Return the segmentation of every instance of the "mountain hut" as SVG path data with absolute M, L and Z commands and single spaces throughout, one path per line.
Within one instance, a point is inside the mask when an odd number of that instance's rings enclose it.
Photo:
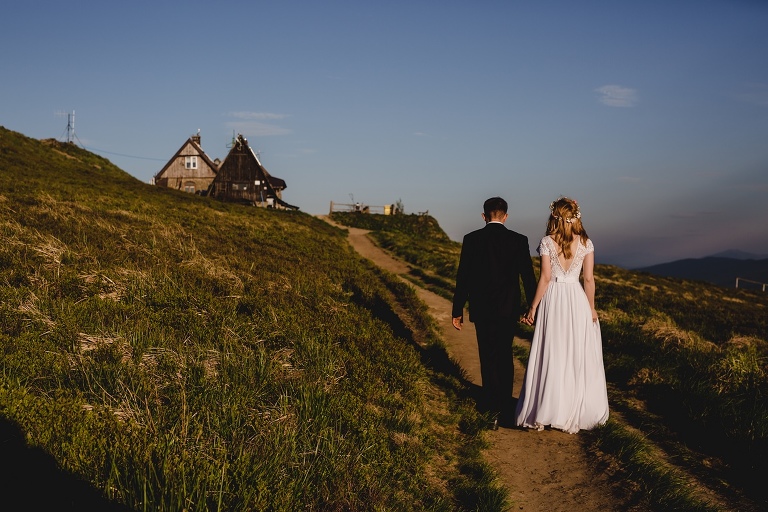
M 262 207 L 299 210 L 297 206 L 290 205 L 282 200 L 282 192 L 287 186 L 285 181 L 270 174 L 261 163 L 257 155 L 248 144 L 247 140 L 242 135 L 238 134 L 229 153 L 221 164 L 208 192 L 210 196 L 224 201 L 244 203 Z
M 153 177 L 153 183 L 158 186 L 162 186 L 192 193 L 205 194 L 216 176 L 218 168 L 218 160 L 212 161 L 201 148 L 201 138 L 199 133 L 189 138 L 163 168 Z

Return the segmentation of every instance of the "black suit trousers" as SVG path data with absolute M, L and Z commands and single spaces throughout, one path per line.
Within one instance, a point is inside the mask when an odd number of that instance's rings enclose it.
M 482 404 L 481 408 L 493 414 L 512 414 L 513 386 L 514 380 L 513 339 L 518 327 L 516 318 L 502 318 L 476 321 L 475 325 L 481 369 L 482 387 Z

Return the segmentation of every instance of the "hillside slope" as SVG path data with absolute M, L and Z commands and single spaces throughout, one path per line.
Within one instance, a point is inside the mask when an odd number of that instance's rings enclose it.
M 726 289 L 704 282 L 662 277 L 607 265 L 596 265 L 596 303 L 601 324 L 603 356 L 609 385 L 610 421 L 602 428 L 580 434 L 604 471 L 610 471 L 640 509 L 705 511 L 726 510 L 755 511 L 768 508 L 768 495 L 763 480 L 768 458 L 768 405 L 764 398 L 768 393 L 768 294 L 740 289 Z M 435 269 L 455 267 L 458 251 L 443 251 L 439 241 L 433 250 L 414 258 L 423 267 L 410 270 L 412 278 L 450 299 L 454 280 L 435 276 Z M 387 249 L 405 259 L 412 255 L 415 241 L 429 247 L 428 241 L 398 227 L 380 236 L 380 232 L 372 233 L 375 240 L 385 240 Z M 359 221 L 352 213 L 338 220 L 354 226 Z M 517 356 L 525 361 L 528 355 L 517 350 Z M 379 229 L 389 229 L 384 222 Z
M 306 214 L 238 206 L 143 184 L 102 158 L 69 144 L 34 140 L 0 127 L 0 433 L 25 455 L 1 459 L 3 500 L 12 500 L 27 483 L 51 490 L 25 495 L 29 509 L 74 504 L 71 509 L 88 510 L 86 504 L 105 499 L 138 510 L 355 510 L 359 509 L 450 510 L 476 498 L 455 463 L 461 435 L 450 417 L 452 406 L 432 384 L 408 330 L 392 312 L 404 300 L 412 316 L 420 313 L 412 292 L 368 268 L 349 248 L 341 231 Z M 90 493 L 56 495 L 83 479 Z M 41 482 L 40 456 L 48 468 L 61 468 Z

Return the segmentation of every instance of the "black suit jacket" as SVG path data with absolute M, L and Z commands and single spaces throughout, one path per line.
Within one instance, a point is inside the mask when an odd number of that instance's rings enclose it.
M 506 318 L 518 318 L 523 311 L 521 302 L 520 281 L 521 278 L 528 303 L 532 300 L 536 289 L 536 282 L 527 237 L 508 229 L 502 223 L 487 223 L 484 228 L 471 232 L 464 237 L 457 275 L 452 312 L 454 318 L 462 316 L 465 303 L 469 299 L 469 319 L 473 322 Z

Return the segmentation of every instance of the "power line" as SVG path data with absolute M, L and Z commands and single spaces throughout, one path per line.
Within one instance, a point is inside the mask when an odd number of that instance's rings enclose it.
M 137 159 L 166 162 L 168 159 L 162 159 L 149 157 L 145 157 L 125 154 L 112 152 L 96 148 L 81 146 L 85 149 L 92 152 L 103 153 L 118 156 Z
M 67 115 L 68 122 L 64 132 L 67 136 L 67 143 L 74 143 L 75 139 L 83 149 L 93 152 L 101 153 L 130 158 L 166 162 L 168 159 L 163 159 L 123 154 L 95 148 L 88 148 L 81 142 L 74 129 L 75 113 L 74 109 L 71 113 L 59 112 L 55 112 L 55 115 L 60 116 Z

